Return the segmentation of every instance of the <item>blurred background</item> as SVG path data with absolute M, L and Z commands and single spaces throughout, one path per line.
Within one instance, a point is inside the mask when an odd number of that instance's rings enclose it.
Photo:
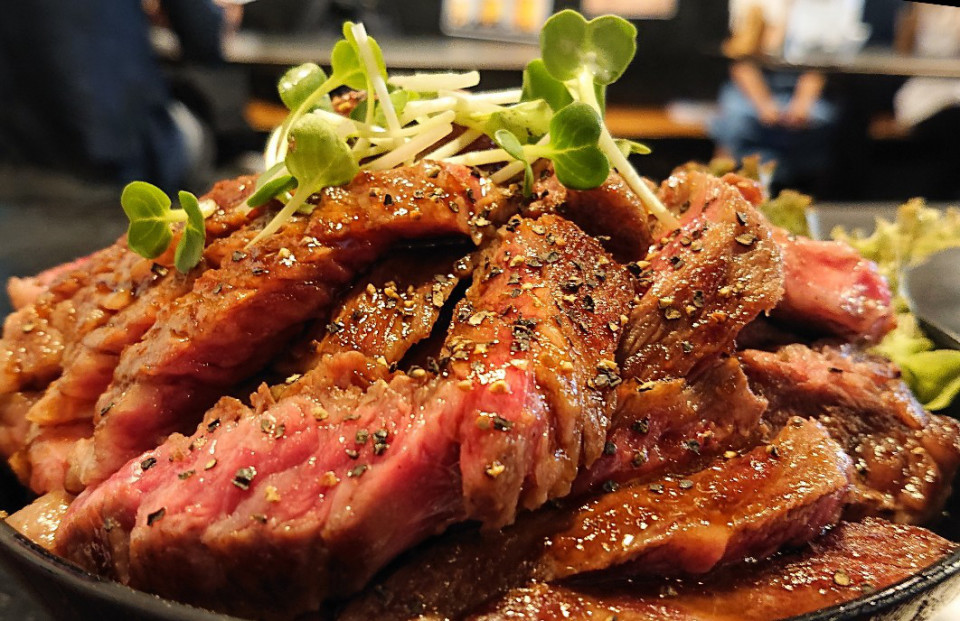
M 216 179 L 259 170 L 265 137 L 286 115 L 276 91 L 276 80 L 289 66 L 305 62 L 326 63 L 343 20 L 361 20 L 380 42 L 391 72 L 480 69 L 483 88 L 519 87 L 523 65 L 538 55 L 537 36 L 541 23 L 556 10 L 575 8 L 590 16 L 610 12 L 632 19 L 639 29 L 638 52 L 626 75 L 610 88 L 607 122 L 614 134 L 643 141 L 654 151 L 634 161 L 640 173 L 659 180 L 685 161 L 758 154 L 766 161 L 777 161 L 772 186 L 799 188 L 845 217 L 871 222 L 873 213 L 916 195 L 938 202 L 953 201 L 960 190 L 960 9 L 898 0 L 424 0 L 87 0 L 75 3 L 47 0 L 7 4 L 0 25 L 0 278 L 31 273 L 113 241 L 125 227 L 118 205 L 119 187 L 133 179 L 152 181 L 171 193 L 181 188 L 203 193 Z

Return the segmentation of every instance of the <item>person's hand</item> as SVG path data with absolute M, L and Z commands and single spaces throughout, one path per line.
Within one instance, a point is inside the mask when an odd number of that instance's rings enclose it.
M 772 126 L 778 124 L 781 120 L 781 113 L 776 103 L 772 99 L 757 106 L 758 118 L 761 124 L 765 126 Z
M 782 117 L 782 123 L 787 127 L 791 129 L 803 129 L 809 125 L 812 103 L 801 98 L 794 97 L 790 102 Z

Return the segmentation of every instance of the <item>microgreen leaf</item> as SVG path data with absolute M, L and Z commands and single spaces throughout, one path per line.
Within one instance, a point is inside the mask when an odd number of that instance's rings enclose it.
M 327 77 L 324 71 L 317 65 L 313 63 L 306 63 L 289 69 L 279 80 L 277 88 L 280 97 L 286 107 L 290 110 L 295 110 L 327 81 Z M 326 110 L 332 111 L 332 105 L 329 94 L 324 94 L 315 105 Z
M 596 188 L 604 182 L 609 174 L 610 168 L 609 160 L 598 145 L 602 129 L 602 123 L 596 111 L 589 105 L 577 102 L 569 105 L 555 114 L 550 124 L 550 144 L 543 147 L 536 147 L 534 152 L 542 150 L 543 154 L 553 161 L 557 178 L 564 186 L 580 190 Z
M 185 226 L 175 252 L 174 265 L 178 271 L 184 274 L 198 264 L 201 258 L 205 243 L 205 227 L 203 214 L 196 196 L 189 192 L 181 191 L 178 196 L 182 209 L 186 212 L 187 218 Z
M 148 259 L 154 259 L 168 249 L 172 238 L 172 234 L 169 227 L 170 199 L 164 192 L 154 185 L 140 181 L 135 181 L 128 184 L 121 193 L 121 205 L 130 222 L 127 235 L 127 243 L 131 250 Z
M 552 16 L 545 24 L 540 35 L 541 54 L 546 68 L 553 77 L 561 81 L 576 79 L 584 71 L 590 72 L 595 82 L 606 85 L 614 82 L 623 74 L 636 52 L 636 28 L 629 22 L 617 16 L 605 15 L 587 22 L 584 17 L 575 11 L 567 9 Z
M 624 139 L 616 139 L 616 144 L 621 153 L 626 157 L 628 157 L 632 154 L 638 154 L 645 155 L 651 153 L 651 149 L 644 144 L 630 140 Z
M 343 24 L 342 31 L 345 39 L 349 46 L 354 50 L 359 68 L 364 77 L 363 82 L 344 82 L 350 87 L 356 89 L 361 89 L 365 87 L 367 78 L 372 79 L 374 76 L 367 76 L 365 67 L 360 57 L 357 40 L 353 33 L 353 29 L 354 23 L 348 21 Z M 380 47 L 373 37 L 367 37 L 373 53 L 374 58 L 380 77 L 386 80 L 387 76 L 386 67 Z
M 247 199 L 247 204 L 251 207 L 258 207 L 265 204 L 275 197 L 296 187 L 297 183 L 296 179 L 290 174 L 286 174 L 271 180 L 260 187 Z
M 521 97 L 521 101 L 530 101 L 541 99 L 545 101 L 553 111 L 557 111 L 571 103 L 573 99 L 564 83 L 553 77 L 547 69 L 543 60 L 538 58 L 529 62 L 524 70 Z
M 524 196 L 528 196 L 532 195 L 533 173 L 532 168 L 524 153 L 522 145 L 516 136 L 508 130 L 504 129 L 500 129 L 495 132 L 494 137 L 494 141 L 512 157 L 524 164 L 524 177 L 523 192 Z
M 548 132 L 552 113 L 548 103 L 541 99 L 532 101 L 524 102 L 490 113 L 484 113 L 474 114 L 461 118 L 462 123 L 469 127 L 480 130 L 492 137 L 501 129 L 509 130 L 522 144 L 532 142 Z
M 297 179 L 299 188 L 308 190 L 312 193 L 323 187 L 346 184 L 360 171 L 349 147 L 330 124 L 316 115 L 305 115 L 296 122 L 291 129 L 286 165 L 291 174 Z
M 345 40 L 340 40 L 335 44 L 331 54 L 332 79 L 355 90 L 363 89 L 366 85 L 366 81 L 364 67 L 355 46 Z

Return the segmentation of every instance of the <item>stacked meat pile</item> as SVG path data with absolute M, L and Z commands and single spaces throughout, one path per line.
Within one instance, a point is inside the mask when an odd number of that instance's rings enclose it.
M 349 186 L 324 190 L 311 214 L 297 216 L 276 234 L 248 248 L 276 207 L 245 208 L 250 179 L 221 183 L 207 196 L 220 207 L 207 221 L 207 244 L 201 264 L 186 276 L 129 252 L 123 242 L 11 288 L 19 309 L 6 320 L 0 351 L 0 446 L 21 479 L 42 497 L 19 517 L 21 527 L 89 570 L 168 597 L 244 616 L 288 618 L 316 609 L 343 619 L 615 617 L 619 619 L 772 619 L 845 601 L 898 581 L 953 551 L 954 545 L 915 525 L 939 513 L 960 460 L 958 424 L 922 411 L 891 366 L 861 349 L 893 327 L 889 291 L 872 266 L 842 245 L 796 238 L 771 226 L 755 207 L 761 192 L 747 179 L 680 171 L 661 185 L 660 198 L 683 222 L 679 230 L 661 231 L 614 175 L 596 191 L 570 192 L 544 168 L 529 200 L 467 168 L 427 162 L 386 172 L 362 173 Z M 28 518 L 54 505 L 65 513 L 54 537 Z

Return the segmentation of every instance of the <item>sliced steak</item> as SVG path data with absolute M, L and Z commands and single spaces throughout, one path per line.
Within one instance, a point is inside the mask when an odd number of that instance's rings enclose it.
M 763 312 L 773 309 L 780 299 L 783 281 L 779 250 L 761 216 L 741 195 L 736 188 L 708 175 L 691 173 L 701 189 L 691 195 L 681 228 L 673 233 L 659 250 L 641 265 L 640 280 L 650 286 L 631 311 L 618 354 L 625 376 L 644 381 L 685 377 L 703 360 L 733 351 L 735 337 L 744 326 Z
M 899 522 L 923 523 L 937 515 L 950 491 L 953 478 L 960 463 L 960 425 L 952 419 L 927 414 L 900 378 L 897 369 L 888 361 L 865 355 L 848 346 L 840 348 L 824 347 L 818 350 L 797 344 L 786 346 L 775 352 L 745 350 L 740 357 L 752 386 L 771 402 L 766 418 L 776 429 L 793 415 L 817 418 L 854 459 L 856 473 L 846 515 L 853 518 L 869 515 L 878 515 Z
M 174 436 L 158 448 L 133 460 L 102 485 L 87 490 L 72 506 L 58 534 L 58 552 L 88 568 L 141 588 L 178 599 L 242 614 L 290 614 L 315 608 L 327 597 L 354 592 L 395 555 L 458 520 L 478 519 L 496 528 L 512 521 L 519 507 L 532 508 L 568 492 L 579 466 L 591 463 L 601 452 L 606 428 L 603 405 L 608 380 L 616 373 L 611 360 L 618 334 L 609 328 L 633 293 L 627 272 L 604 255 L 598 243 L 565 220 L 547 216 L 535 222 L 512 220 L 474 273 L 474 282 L 455 312 L 440 376 L 393 374 L 355 351 L 332 356 L 287 389 L 278 402 L 264 389 L 255 399 L 253 412 L 234 400 L 222 399 L 192 437 Z M 603 266 L 605 277 L 573 294 L 565 294 L 561 283 L 593 273 Z M 264 559 L 271 559 L 271 574 L 261 571 Z
M 782 250 L 785 276 L 783 298 L 771 317 L 806 333 L 816 335 L 834 335 L 850 340 L 878 341 L 895 326 L 895 315 L 891 303 L 891 292 L 887 282 L 879 272 L 876 264 L 863 258 L 857 251 L 841 242 L 831 241 L 816 241 L 803 237 L 790 235 L 786 230 L 776 228 L 774 237 Z
M 953 553 L 957 545 L 923 528 L 893 524 L 879 520 L 869 519 L 859 523 L 843 523 L 795 552 L 779 555 L 758 563 L 748 563 L 719 570 L 704 578 L 690 579 L 680 578 L 646 582 L 615 582 L 604 584 L 537 584 L 513 590 L 469 617 L 473 621 L 517 620 L 616 619 L 620 621 L 767 621 L 800 615 L 850 601 L 899 582 Z
M 800 545 L 837 520 L 848 485 L 849 459 L 818 423 L 796 419 L 770 445 L 716 464 L 687 478 L 669 477 L 651 485 L 629 487 L 569 507 L 543 510 L 498 533 L 482 536 L 470 531 L 448 537 L 406 557 L 400 567 L 373 584 L 342 614 L 342 619 L 408 619 L 420 614 L 442 618 L 458 618 L 489 599 L 532 582 L 549 582 L 573 576 L 609 572 L 619 577 L 708 572 L 718 565 L 751 557 L 760 559 L 787 545 Z
M 472 175 L 467 168 L 424 163 L 417 166 L 373 173 L 362 172 L 348 186 L 324 189 L 320 202 L 310 215 L 294 217 L 282 229 L 249 249 L 236 251 L 219 268 L 206 271 L 197 278 L 192 291 L 165 308 L 141 341 L 123 350 L 111 384 L 98 400 L 94 439 L 79 444 L 71 466 L 69 489 L 78 489 L 103 480 L 133 456 L 156 445 L 169 433 L 191 429 L 204 411 L 230 386 L 261 368 L 306 320 L 325 314 L 351 280 L 398 240 L 460 234 L 478 238 L 507 205 L 501 190 Z M 243 231 L 250 240 L 257 232 L 249 227 Z
M 617 408 L 613 416 L 603 455 L 588 469 L 582 472 L 577 481 L 577 490 L 609 488 L 614 484 L 636 479 L 643 480 L 669 473 L 693 472 L 724 452 L 755 446 L 763 437 L 762 417 L 767 405 L 766 400 L 752 393 L 738 360 L 730 358 L 718 362 L 691 380 L 677 379 L 654 382 L 626 381 L 617 388 Z
M 635 261 L 644 258 L 654 244 L 652 220 L 646 209 L 638 198 L 627 186 L 618 173 L 613 172 L 601 186 L 592 190 L 571 190 L 558 181 L 549 162 L 543 160 L 536 168 L 537 178 L 533 187 L 533 199 L 522 212 L 529 217 L 537 217 L 542 214 L 555 213 L 570 219 L 588 233 L 602 239 L 606 248 L 611 251 L 616 259 L 623 262 Z

